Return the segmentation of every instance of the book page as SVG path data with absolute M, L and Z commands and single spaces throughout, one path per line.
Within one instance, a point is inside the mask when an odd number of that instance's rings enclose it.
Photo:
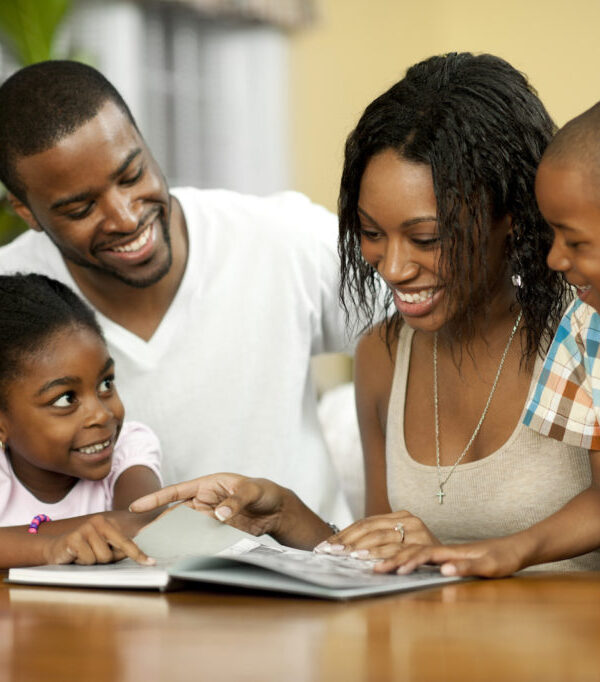
M 251 535 L 214 519 L 206 513 L 197 511 L 182 503 L 171 508 L 141 530 L 133 540 L 147 555 L 156 559 L 165 559 L 172 560 L 192 556 L 214 556 L 224 549 L 244 539 L 267 544 L 278 545 L 270 536 L 262 536 L 258 539 Z
M 408 576 L 400 576 L 396 574 L 379 574 L 371 572 L 377 560 L 363 560 L 346 556 L 322 554 L 279 546 L 278 548 L 261 545 L 253 538 L 242 540 L 235 545 L 220 552 L 219 556 L 233 559 L 272 570 L 308 582 L 330 588 L 372 587 L 388 585 L 392 587 L 394 583 L 408 583 L 417 587 L 419 583 L 444 582 L 454 582 L 457 578 L 446 578 L 441 575 L 438 567 L 429 566 L 420 568 Z

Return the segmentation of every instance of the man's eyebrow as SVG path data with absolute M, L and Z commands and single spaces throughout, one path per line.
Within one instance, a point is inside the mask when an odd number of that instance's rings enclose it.
M 418 216 L 407 220 L 402 222 L 400 226 L 403 227 L 409 227 L 416 224 L 423 222 L 437 222 L 438 219 L 437 216 L 429 216 Z M 372 222 L 374 225 L 378 226 L 378 223 L 365 211 L 359 207 L 357 207 L 358 213 L 362 215 Z
M 86 190 L 76 195 L 72 195 L 58 200 L 51 205 L 51 209 L 54 210 L 58 209 L 70 204 L 81 202 L 88 200 L 92 194 L 92 190 Z M 109 176 L 111 180 L 114 180 L 124 172 L 135 158 L 142 152 L 142 148 L 136 148 L 130 152 L 117 169 Z
M 51 209 L 54 210 L 62 208 L 63 206 L 87 200 L 91 195 L 91 190 L 87 190 L 79 194 L 70 196 L 59 200 L 55 202 L 51 205 Z
M 114 180 L 124 172 L 130 164 L 142 151 L 142 149 L 138 147 L 131 151 L 127 156 L 123 162 L 109 177 Z

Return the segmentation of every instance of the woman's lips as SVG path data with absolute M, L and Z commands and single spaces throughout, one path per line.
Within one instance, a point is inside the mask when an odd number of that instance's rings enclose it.
M 438 302 L 442 295 L 444 289 L 426 288 L 411 292 L 403 292 L 396 289 L 392 288 L 394 303 L 396 308 L 401 315 L 407 317 L 421 317 L 430 313 L 433 308 Z

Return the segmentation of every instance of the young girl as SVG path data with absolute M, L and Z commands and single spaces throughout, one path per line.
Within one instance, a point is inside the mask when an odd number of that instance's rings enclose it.
M 156 436 L 142 424 L 123 422 L 124 410 L 114 385 L 114 365 L 93 312 L 67 286 L 41 275 L 0 276 L 0 554 L 0 567 L 65 563 L 104 563 L 128 556 L 141 563 L 153 563 L 129 538 L 157 514 L 135 516 L 126 510 L 130 502 L 138 496 L 160 488 L 160 451 Z
M 534 203 L 535 170 L 554 129 L 550 118 L 526 79 L 506 62 L 490 55 L 452 54 L 426 60 L 410 68 L 403 79 L 369 105 L 347 141 L 339 204 L 343 295 L 364 313 L 369 330 L 357 348 L 355 385 L 366 472 L 366 518 L 332 537 L 326 523 L 307 509 L 292 493 L 268 482 L 223 475 L 178 486 L 133 506 L 141 510 L 188 495 L 199 508 L 214 509 L 217 516 L 248 530 L 272 533 L 283 543 L 358 556 L 385 559 L 376 569 L 407 572 L 433 556 L 432 548 L 441 543 L 501 537 L 502 562 L 477 567 L 482 574 L 506 574 L 527 566 L 574 556 L 581 549 L 543 520 L 588 491 L 592 481 L 588 451 L 536 434 L 521 423 L 523 408 L 541 367 L 540 357 L 549 343 L 567 299 L 565 281 L 544 263 L 553 237 Z M 561 569 L 600 568 L 599 551 L 561 563 Z M 372 318 L 380 288 L 386 291 L 391 315 L 380 325 Z

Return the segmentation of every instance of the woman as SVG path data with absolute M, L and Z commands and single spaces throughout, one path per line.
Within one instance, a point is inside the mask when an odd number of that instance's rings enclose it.
M 339 205 L 342 290 L 347 306 L 355 305 L 366 315 L 366 330 L 356 354 L 356 394 L 366 470 L 367 517 L 325 541 L 329 528 L 290 492 L 267 482 L 220 475 L 184 485 L 177 497 L 217 511 L 217 516 L 253 532 L 268 532 L 285 544 L 329 551 L 386 559 L 376 569 L 408 571 L 424 561 L 435 560 L 435 544 L 504 537 L 495 560 L 475 570 L 486 575 L 506 574 L 527 566 L 579 554 L 583 545 L 547 544 L 553 533 L 551 517 L 574 498 L 589 494 L 592 479 L 588 452 L 541 436 L 521 425 L 522 411 L 568 296 L 563 278 L 547 269 L 545 260 L 553 236 L 536 208 L 533 186 L 536 167 L 553 132 L 553 123 L 524 76 L 498 57 L 465 53 L 434 57 L 412 67 L 402 80 L 368 106 L 347 142 Z M 600 568 L 600 552 L 562 563 L 562 568 Z M 390 316 L 375 325 L 374 314 L 381 287 L 385 288 Z M 175 499 L 171 490 L 156 500 Z M 595 547 L 591 538 L 584 550 Z

